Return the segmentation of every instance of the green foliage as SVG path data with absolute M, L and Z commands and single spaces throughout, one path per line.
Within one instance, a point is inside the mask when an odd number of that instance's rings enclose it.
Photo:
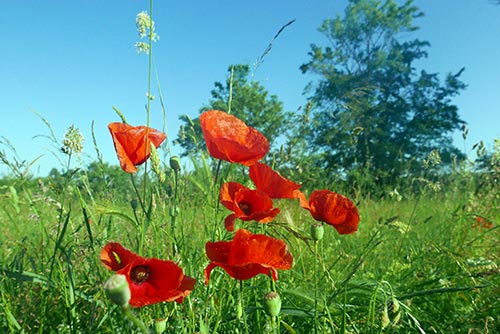
M 362 221 L 359 232 L 350 236 L 340 236 L 328 225 L 315 253 L 309 235 L 310 215 L 294 203 L 280 202 L 282 210 L 276 221 L 265 226 L 265 233 L 285 239 L 295 257 L 293 270 L 280 273 L 276 286 L 282 298 L 280 321 L 281 333 L 308 333 L 314 325 L 314 281 L 311 277 L 315 259 L 319 259 L 316 278 L 319 290 L 317 327 L 320 333 L 433 333 L 482 333 L 487 327 L 490 333 L 498 330 L 500 309 L 497 291 L 499 283 L 499 228 L 498 200 L 490 193 L 470 191 L 479 180 L 461 173 L 437 178 L 444 188 L 440 193 L 423 186 L 421 196 L 413 187 L 399 188 L 399 198 L 388 194 L 382 199 L 358 198 Z M 80 178 L 78 172 L 62 183 L 61 191 L 66 194 L 64 203 L 60 192 L 48 187 L 53 181 L 51 177 L 35 182 L 18 183 L 5 180 L 0 195 L 0 218 L 2 222 L 0 233 L 0 332 L 123 333 L 137 332 L 120 311 L 108 302 L 103 286 L 111 274 L 99 262 L 99 249 L 108 241 L 118 241 L 135 250 L 144 226 L 134 216 L 134 211 L 118 188 L 110 188 L 108 193 L 91 190 L 92 196 L 78 196 Z M 206 241 L 228 237 L 220 230 L 212 235 L 228 212 L 215 205 L 214 177 L 209 166 L 200 161 L 195 171 L 179 175 L 178 186 L 179 210 L 173 214 L 182 228 L 172 235 L 170 228 L 173 200 L 164 187 L 154 183 L 152 198 L 154 205 L 144 237 L 145 245 L 140 255 L 177 259 L 187 274 L 199 280 L 192 294 L 180 305 L 168 303 L 133 311 L 151 328 L 157 316 L 168 317 L 166 333 L 203 331 L 229 333 L 246 328 L 250 334 L 269 331 L 270 323 L 263 308 L 262 299 L 269 289 L 267 276 L 259 276 L 243 283 L 243 313 L 239 315 L 237 305 L 240 286 L 221 270 L 214 270 L 209 287 L 204 285 L 203 270 L 207 262 L 203 247 Z M 494 223 L 493 227 L 476 226 L 476 215 Z M 192 177 L 211 180 L 193 189 Z M 246 228 L 262 228 L 258 224 L 246 222 Z M 171 247 L 174 242 L 183 251 L 178 253 Z M 91 185 L 95 173 L 87 173 Z M 173 174 L 167 173 L 169 183 Z
M 311 215 L 294 200 L 277 200 L 282 213 L 271 223 L 237 222 L 246 228 L 285 240 L 295 260 L 292 270 L 281 272 L 276 283 L 263 274 L 246 281 L 233 280 L 220 268 L 213 270 L 209 286 L 204 284 L 205 242 L 232 238 L 222 225 L 228 210 L 221 206 L 218 197 L 219 184 L 227 179 L 247 183 L 246 167 L 236 164 L 211 163 L 204 151 L 198 122 L 185 116 L 185 126 L 178 139 L 194 166 L 184 172 L 176 160 L 168 168 L 154 152 L 154 169 L 146 163 L 142 175 L 128 175 L 118 167 L 103 162 L 94 138 L 98 161 L 78 168 L 71 166 L 71 155 L 77 152 L 82 139 L 75 133 L 62 143 L 69 148 L 63 152 L 47 120 L 41 117 L 51 131 L 47 138 L 52 142 L 63 170 L 54 168 L 46 178 L 32 178 L 29 173 L 30 164 L 0 152 L 0 160 L 11 168 L 13 175 L 0 179 L 0 333 L 135 333 L 154 328 L 161 333 L 400 333 L 494 333 L 500 331 L 499 182 L 500 143 L 491 154 L 486 153 L 477 172 L 457 163 L 444 173 L 440 169 L 444 148 L 431 149 L 435 143 L 446 144 L 446 137 L 431 137 L 432 131 L 454 128 L 454 121 L 443 117 L 427 118 L 429 109 L 452 115 L 456 111 L 447 99 L 462 86 L 456 75 L 442 87 L 435 76 L 423 72 L 415 80 L 411 62 L 426 53 L 420 49 L 427 44 L 417 41 L 399 44 L 393 37 L 397 32 L 413 30 L 412 19 L 419 15 L 409 1 L 399 8 L 390 0 L 379 6 L 379 1 L 352 0 L 345 20 L 325 21 L 324 31 L 336 31 L 361 52 L 358 60 L 369 59 L 370 69 L 347 77 L 341 66 L 330 74 L 336 78 L 342 100 L 319 94 L 312 102 L 324 109 L 332 102 L 345 105 L 322 114 L 309 104 L 302 113 L 289 117 L 275 97 L 269 97 L 262 85 L 248 80 L 249 66 L 234 66 L 225 85 L 217 83 L 209 107 L 230 111 L 275 141 L 289 129 L 297 135 L 288 137 L 287 146 L 274 153 L 272 160 L 295 181 L 303 183 L 305 189 L 350 187 L 362 217 L 358 233 L 342 236 L 325 224 L 322 237 L 310 238 Z M 117 241 L 142 256 L 173 260 L 198 282 L 192 292 L 182 303 L 161 303 L 124 312 L 109 301 L 103 285 L 112 274 L 98 261 L 101 248 L 109 241 Z M 411 124 L 420 129 L 413 138 L 415 161 L 402 160 L 405 166 L 381 175 L 378 148 L 370 145 L 378 135 L 382 138 L 388 129 L 376 121 L 378 116 L 399 126 Z M 354 158 L 352 148 L 365 149 L 367 158 L 335 160 L 339 152 L 318 144 L 329 142 L 327 127 L 333 124 L 355 132 L 355 136 L 331 128 L 332 136 Z M 317 49 L 319 57 L 327 63 L 311 61 L 305 70 L 315 70 L 331 61 L 345 61 L 344 66 L 358 66 L 345 50 Z M 270 290 L 280 293 L 281 310 L 266 315 L 263 298 Z M 405 170 L 411 176 L 388 192 L 379 183 Z M 375 43 L 375 61 L 363 48 L 376 27 L 382 47 Z M 386 89 L 397 87 L 409 100 L 388 94 Z M 327 80 L 319 85 L 326 94 L 336 87 Z M 431 120 L 440 123 L 429 133 L 421 133 Z M 345 109 L 364 119 L 350 119 L 341 112 Z M 338 175 L 332 175 L 332 167 L 347 163 Z M 358 182 L 338 184 L 346 174 Z M 152 20 L 145 20 L 152 43 Z M 365 189 L 374 188 L 379 197 L 373 196 Z M 384 115 L 373 106 L 378 106 L 392 116 Z M 407 104 L 411 106 L 407 114 L 401 112 Z M 14 148 L 5 140 L 1 141 L 13 152 Z M 409 112 L 414 119 L 404 123 Z
M 454 156 L 460 160 L 463 156 L 452 144 L 450 134 L 463 124 L 451 99 L 466 87 L 459 79 L 463 69 L 455 74 L 450 74 L 441 82 L 438 74 L 417 70 L 416 62 L 428 56 L 425 49 L 430 45 L 427 41 L 409 39 L 407 35 L 418 28 L 412 22 L 422 15 L 410 0 L 399 6 L 395 1 L 352 0 L 346 9 L 344 17 L 338 16 L 334 19 L 326 19 L 319 30 L 331 44 L 325 47 L 312 44 L 309 54 L 311 60 L 300 67 L 303 72 L 320 75 L 319 81 L 309 86 L 314 107 L 307 124 L 303 126 L 308 149 L 316 153 L 315 165 L 352 179 L 363 170 L 368 172 L 374 185 L 394 184 L 399 176 L 416 174 L 423 159 L 434 149 L 438 149 L 443 159 L 443 166 L 449 166 Z

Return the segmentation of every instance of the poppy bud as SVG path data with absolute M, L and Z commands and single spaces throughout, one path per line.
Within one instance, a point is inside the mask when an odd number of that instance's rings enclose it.
M 175 205 L 171 207 L 170 206 L 170 211 L 169 213 L 172 218 L 177 216 L 179 214 L 180 210 L 181 209 L 177 206 Z
M 131 294 L 129 286 L 125 275 L 119 274 L 115 274 L 107 280 L 104 286 L 106 290 L 107 295 L 113 303 L 123 307 L 128 305 L 131 298 Z
M 392 313 L 398 313 L 400 309 L 400 305 L 398 300 L 397 299 L 393 297 L 392 300 L 392 302 L 390 306 L 391 306 L 390 309 Z
M 278 293 L 272 291 L 268 293 L 264 296 L 264 297 L 263 303 L 264 309 L 268 315 L 273 317 L 279 315 L 281 308 L 281 299 Z
M 179 172 L 181 169 L 180 161 L 179 157 L 175 156 L 172 156 L 169 161 L 170 166 L 175 172 Z
M 324 234 L 324 228 L 322 223 L 313 223 L 311 226 L 311 236 L 314 241 L 318 241 L 322 239 Z
M 166 329 L 167 319 L 165 318 L 157 318 L 159 319 L 155 319 L 154 324 L 155 332 L 156 334 L 160 334 L 164 332 Z
M 382 311 L 381 314 L 381 326 L 382 328 L 386 328 L 390 323 L 390 317 L 389 319 L 387 304 Z
M 392 326 L 395 326 L 399 321 L 401 317 L 401 312 L 398 312 L 395 316 L 392 321 Z
M 133 210 L 135 211 L 137 208 L 137 206 L 138 204 L 136 199 L 132 199 L 130 202 L 130 204 Z

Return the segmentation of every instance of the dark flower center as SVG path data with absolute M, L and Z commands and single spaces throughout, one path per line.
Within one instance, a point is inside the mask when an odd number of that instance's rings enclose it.
M 251 205 L 245 202 L 240 202 L 239 204 L 239 208 L 246 214 L 244 215 L 249 215 L 251 212 Z
M 149 268 L 146 266 L 137 266 L 133 268 L 132 269 L 130 275 L 132 280 L 136 283 L 142 283 L 146 281 L 149 277 L 150 275 Z

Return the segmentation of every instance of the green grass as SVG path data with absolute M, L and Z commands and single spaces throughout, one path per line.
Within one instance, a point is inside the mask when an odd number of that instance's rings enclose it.
M 491 194 L 475 195 L 471 192 L 444 190 L 438 193 L 427 191 L 420 195 L 404 194 L 401 201 L 391 198 L 357 198 L 361 219 L 359 231 L 352 235 L 340 235 L 326 225 L 324 238 L 319 242 L 316 256 L 309 236 L 310 214 L 294 202 L 283 200 L 276 202 L 282 211 L 275 221 L 265 226 L 249 222 L 238 222 L 239 226 L 285 239 L 294 257 L 294 265 L 291 271 L 281 271 L 276 286 L 283 302 L 279 325 L 273 329 L 271 320 L 262 309 L 261 299 L 270 288 L 269 278 L 261 275 L 240 284 L 220 269 L 215 269 L 209 287 L 204 284 L 203 270 L 208 262 L 203 248 L 207 241 L 230 239 L 231 235 L 223 230 L 223 219 L 228 211 L 216 205 L 216 198 L 199 196 L 185 176 L 179 182 L 179 208 L 175 217 L 175 228 L 171 229 L 173 197 L 166 194 L 165 186 L 153 184 L 153 204 L 150 218 L 146 222 L 139 212 L 137 221 L 130 203 L 120 200 L 100 199 L 98 194 L 82 195 L 70 181 L 62 193 L 14 183 L 11 187 L 3 186 L 1 199 L 0 268 L 0 333 L 136 333 L 137 329 L 116 306 L 111 304 L 104 293 L 103 284 L 111 274 L 99 261 L 100 248 L 110 241 L 116 241 L 142 255 L 174 260 L 198 282 L 192 294 L 181 304 L 165 303 L 132 310 L 151 329 L 156 318 L 168 318 L 166 333 L 272 333 L 278 326 L 281 333 L 310 333 L 314 327 L 314 309 L 316 304 L 318 333 L 494 333 L 500 330 L 499 244 L 498 213 L 490 208 L 495 199 Z M 492 228 L 473 228 L 475 215 L 485 215 L 494 223 Z M 238 316 L 238 299 L 241 293 L 244 315 Z M 317 300 L 315 304 L 315 279 L 318 285 Z

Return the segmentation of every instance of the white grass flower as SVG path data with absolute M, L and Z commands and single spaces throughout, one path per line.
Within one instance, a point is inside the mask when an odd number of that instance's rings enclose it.
M 71 125 L 66 132 L 63 139 L 63 145 L 60 150 L 65 154 L 81 153 L 83 150 L 84 137 L 74 125 Z
M 148 41 L 155 42 L 159 39 L 159 35 L 156 34 L 155 30 L 155 26 L 154 22 L 146 11 L 142 11 L 136 15 L 136 25 L 139 35 L 140 39 L 147 38 L 148 42 L 139 41 L 134 44 L 138 52 L 139 53 L 143 53 L 148 54 L 150 51 L 150 45 Z

